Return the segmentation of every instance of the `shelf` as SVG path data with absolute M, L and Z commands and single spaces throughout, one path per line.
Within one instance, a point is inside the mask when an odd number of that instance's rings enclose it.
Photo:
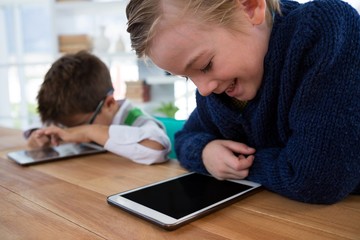
M 176 82 L 174 81 L 182 80 L 182 78 L 177 76 L 150 76 L 146 78 L 146 82 L 151 85 L 168 84 L 173 84 Z
M 137 60 L 137 56 L 134 53 L 130 52 L 122 52 L 108 53 L 104 53 L 92 52 L 95 54 L 99 57 L 104 58 L 118 59 L 125 60 L 135 61 Z

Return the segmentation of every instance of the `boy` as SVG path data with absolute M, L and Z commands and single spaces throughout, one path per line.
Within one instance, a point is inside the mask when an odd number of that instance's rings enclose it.
M 106 65 L 97 57 L 84 51 L 74 54 L 68 54 L 55 61 L 47 73 L 37 96 L 39 113 L 42 121 L 46 127 L 40 129 L 36 129 L 25 134 L 28 139 L 28 147 L 35 148 L 60 144 L 60 142 L 94 142 L 103 146 L 109 151 L 130 159 L 137 163 L 146 164 L 160 163 L 167 161 L 167 155 L 170 150 L 170 142 L 161 124 L 155 119 L 134 106 L 127 99 L 116 101 L 113 96 L 113 88 L 110 74 Z

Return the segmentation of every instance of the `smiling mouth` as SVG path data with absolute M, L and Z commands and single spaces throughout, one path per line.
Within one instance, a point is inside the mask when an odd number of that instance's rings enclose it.
M 225 91 L 227 94 L 231 93 L 235 88 L 237 82 L 237 78 L 235 78 L 231 84 Z

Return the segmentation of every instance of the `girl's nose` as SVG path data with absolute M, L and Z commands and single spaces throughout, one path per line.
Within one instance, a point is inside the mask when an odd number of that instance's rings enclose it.
M 199 79 L 191 79 L 198 89 L 199 93 L 203 96 L 207 96 L 214 92 L 217 89 L 218 85 L 217 81 L 213 80 Z

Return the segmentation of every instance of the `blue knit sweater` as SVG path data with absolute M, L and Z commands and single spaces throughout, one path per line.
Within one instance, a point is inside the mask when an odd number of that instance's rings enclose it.
M 360 193 L 360 18 L 358 13 L 346 3 L 335 0 L 317 0 L 304 4 L 285 0 L 281 2 L 282 15 L 276 15 L 271 35 L 268 52 L 265 58 L 263 82 L 256 96 L 242 112 L 232 104 L 232 100 L 225 94 L 212 94 L 206 97 L 196 94 L 197 106 L 181 131 L 175 135 L 175 149 L 181 165 L 191 171 L 207 173 L 202 161 L 202 151 L 206 144 L 215 139 L 228 139 L 245 143 L 256 149 L 255 159 L 250 171 L 248 179 L 262 184 L 265 188 L 292 199 L 304 202 L 329 204 L 337 202 L 351 193 Z

